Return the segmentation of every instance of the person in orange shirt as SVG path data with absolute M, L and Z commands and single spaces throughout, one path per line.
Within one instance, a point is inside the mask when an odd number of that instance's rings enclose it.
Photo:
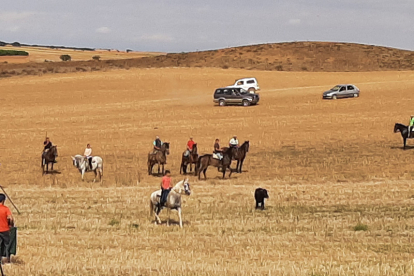
M 9 208 L 4 205 L 5 199 L 6 201 L 6 197 L 4 194 L 0 194 L 0 234 L 1 252 L 5 252 L 6 258 L 6 260 L 2 262 L 5 263 L 9 263 L 10 261 L 9 251 L 10 241 L 10 226 L 14 226 L 14 221 L 13 217 Z
M 172 186 L 172 181 L 169 170 L 166 170 L 161 182 L 161 193 L 160 206 L 162 207 L 166 203 L 168 195 L 171 190 Z
M 193 140 L 193 137 L 190 137 L 188 142 L 187 143 L 187 148 L 185 153 L 184 156 L 187 157 L 190 155 L 193 149 L 193 147 L 195 143 Z

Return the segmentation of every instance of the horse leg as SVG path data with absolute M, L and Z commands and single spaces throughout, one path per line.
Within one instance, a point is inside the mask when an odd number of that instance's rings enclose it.
M 239 173 L 240 160 L 238 158 L 236 168 L 236 172 Z
M 93 182 L 95 183 L 97 175 L 97 173 L 95 169 L 94 172 L 95 177 Z
M 240 173 L 242 173 L 242 168 L 244 160 L 244 158 L 240 160 L 239 174 Z
M 230 171 L 229 175 L 229 179 L 230 178 L 232 174 L 232 170 L 231 170 L 230 166 L 228 167 Z
M 160 163 L 158 161 L 158 176 L 160 173 Z
M 206 181 L 206 175 L 207 167 L 203 170 L 204 178 Z
M 190 160 L 190 174 L 192 171 L 192 160 Z
M 154 209 L 155 219 L 155 224 L 157 224 L 157 220 L 160 225 L 162 223 L 159 217 L 159 214 L 161 210 L 160 208 L 157 208 L 156 212 Z
M 224 166 L 222 167 L 223 175 L 223 180 L 225 177 L 226 167 Z M 231 171 L 230 165 L 229 167 L 230 171 Z
M 179 218 L 180 228 L 182 228 L 182 226 L 183 228 L 182 223 L 181 208 L 177 208 Z
M 406 144 L 407 138 L 405 138 L 403 139 L 404 143 L 404 147 L 403 147 L 405 151 L 406 147 Z
M 162 174 L 163 176 L 165 171 L 164 170 L 164 163 L 162 163 Z

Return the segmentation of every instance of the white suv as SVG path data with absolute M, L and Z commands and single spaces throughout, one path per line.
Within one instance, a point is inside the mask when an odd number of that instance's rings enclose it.
M 255 93 L 256 91 L 260 89 L 260 88 L 258 85 L 256 78 L 243 78 L 235 81 L 234 85 L 228 86 L 231 87 L 236 87 L 241 88 L 251 93 Z

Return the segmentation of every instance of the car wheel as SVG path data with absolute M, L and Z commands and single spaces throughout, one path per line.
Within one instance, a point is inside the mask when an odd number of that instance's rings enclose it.
M 255 91 L 255 88 L 249 88 L 248 91 L 250 93 L 255 93 L 256 89 Z
M 226 104 L 224 100 L 220 100 L 219 102 L 219 106 L 225 106 Z
M 245 106 L 245 107 L 250 105 L 250 102 L 247 100 L 243 100 L 242 105 Z
M 357 97 L 360 96 L 356 93 L 352 95 L 355 97 Z
M 332 98 L 332 99 L 336 100 L 337 99 L 337 95 L 333 95 Z

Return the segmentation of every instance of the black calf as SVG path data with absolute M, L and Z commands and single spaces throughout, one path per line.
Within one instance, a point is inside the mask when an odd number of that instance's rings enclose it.
M 255 191 L 256 209 L 261 208 L 263 211 L 264 207 L 264 200 L 265 198 L 269 198 L 268 194 L 266 189 L 258 188 Z M 260 203 L 260 208 L 259 206 Z

